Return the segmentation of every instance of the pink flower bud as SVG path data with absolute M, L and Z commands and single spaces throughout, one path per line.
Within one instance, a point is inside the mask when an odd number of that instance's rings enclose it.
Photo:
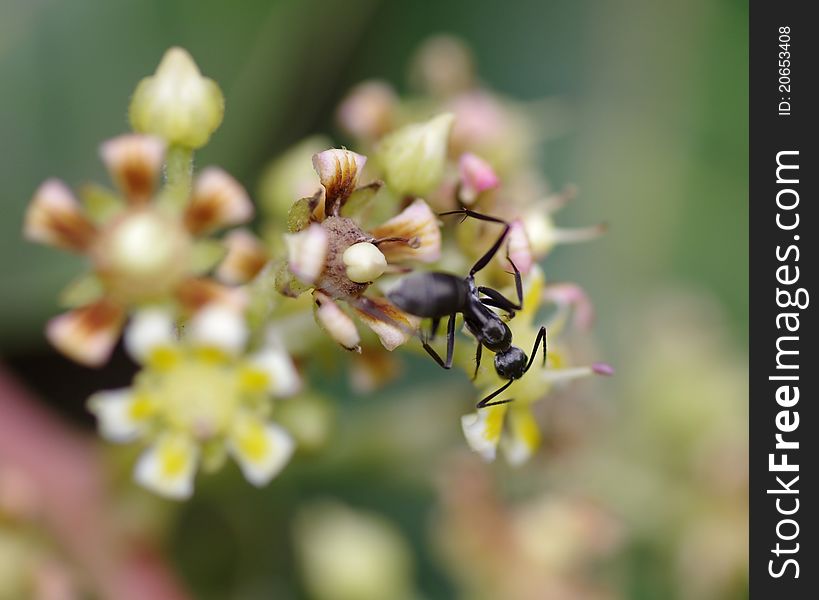
M 460 180 L 461 184 L 460 193 L 460 198 L 463 203 L 469 205 L 473 203 L 482 192 L 495 188 L 499 185 L 499 180 L 492 167 L 485 161 L 478 156 L 472 153 L 465 153 L 460 157 L 459 164 Z

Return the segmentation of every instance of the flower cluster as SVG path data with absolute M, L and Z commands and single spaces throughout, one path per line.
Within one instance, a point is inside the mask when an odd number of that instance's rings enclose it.
M 422 46 L 411 69 L 414 85 L 421 95 L 404 100 L 384 81 L 367 81 L 353 88 L 337 110 L 338 125 L 360 145 L 374 149 L 387 189 L 402 199 L 422 195 L 436 210 L 445 211 L 466 207 L 485 214 L 499 216 L 510 223 L 503 249 L 480 275 L 489 284 L 509 289 L 513 264 L 523 277 L 523 307 L 508 323 L 516 346 L 532 348 L 541 325 L 546 325 L 548 354 L 545 368 L 537 368 L 508 390 L 515 401 L 485 408 L 462 417 L 463 430 L 470 447 L 487 460 L 493 460 L 499 445 L 512 465 L 525 462 L 540 445 L 541 435 L 531 406 L 548 395 L 554 387 L 593 374 L 610 375 L 613 368 L 603 363 L 572 367 L 568 346 L 559 341 L 573 310 L 575 329 L 588 329 L 594 316 L 591 304 L 580 286 L 569 283 L 547 284 L 539 264 L 556 245 L 591 240 L 605 231 L 605 225 L 577 228 L 560 228 L 551 216 L 577 194 L 573 187 L 553 193 L 540 176 L 536 132 L 541 129 L 534 112 L 479 85 L 468 49 L 454 38 L 438 37 Z M 462 273 L 497 240 L 497 225 L 483 221 L 465 221 L 444 229 L 444 238 L 455 242 L 445 245 L 438 267 Z M 490 366 L 483 365 L 475 374 L 476 386 L 482 398 L 505 383 Z M 473 352 L 460 346 L 455 352 L 455 364 L 473 374 Z M 535 323 L 535 316 L 545 304 L 555 309 L 547 323 Z M 414 121 L 431 112 L 439 115 L 423 121 Z
M 260 194 L 261 238 L 244 228 L 221 231 L 250 221 L 255 206 L 241 185 L 217 166 L 193 172 L 193 152 L 207 143 L 223 117 L 223 99 L 217 83 L 204 77 L 185 50 L 169 49 L 154 75 L 139 82 L 128 111 L 134 131 L 103 143 L 100 153 L 116 189 L 90 184 L 75 195 L 60 181 L 48 180 L 35 192 L 23 227 L 28 238 L 86 256 L 91 269 L 62 295 L 70 310 L 47 323 L 47 336 L 62 353 L 85 365 L 102 366 L 124 331 L 125 349 L 141 368 L 129 388 L 96 393 L 89 402 L 104 439 L 144 445 L 134 473 L 138 483 L 173 499 L 191 496 L 196 470 L 215 471 L 230 454 L 251 484 L 264 485 L 284 467 L 301 441 L 318 448 L 329 418 L 298 368 L 324 353 L 350 350 L 350 373 L 357 390 L 373 389 L 401 372 L 393 351 L 403 346 L 417 352 L 421 344 L 409 343 L 418 333 L 421 319 L 401 311 L 386 298 L 396 277 L 416 269 L 462 272 L 497 239 L 492 223 L 470 222 L 442 227 L 435 212 L 467 207 L 504 218 L 510 225 L 502 250 L 480 276 L 496 287 L 508 286 L 513 267 L 524 276 L 524 307 L 508 321 L 516 344 L 530 348 L 540 328 L 534 317 L 545 302 L 558 307 L 548 326 L 548 362 L 514 385 L 515 402 L 484 409 L 462 418 L 468 445 L 489 460 L 500 444 L 513 464 L 525 461 L 537 447 L 540 435 L 530 406 L 547 395 L 554 384 L 610 370 L 606 365 L 573 367 L 557 338 L 571 308 L 580 326 L 591 321 L 591 308 L 581 289 L 571 284 L 546 284 L 538 263 L 556 244 L 594 237 L 601 227 L 567 230 L 556 227 L 549 215 L 574 193 L 552 194 L 537 175 L 535 145 L 525 111 L 478 85 L 462 47 L 439 41 L 423 49 L 413 72 L 426 98 L 404 102 L 384 82 L 367 82 L 355 88 L 339 107 L 340 125 L 369 157 L 316 137 L 304 140 L 275 161 L 265 173 Z M 476 372 L 478 392 L 488 390 L 500 381 L 490 367 Z M 472 352 L 461 343 L 455 364 L 470 373 Z
M 139 83 L 131 101 L 130 118 L 135 131 L 102 143 L 99 151 L 115 189 L 93 184 L 82 187 L 76 197 L 63 182 L 51 178 L 37 189 L 25 215 L 25 237 L 85 256 L 91 269 L 67 288 L 60 299 L 71 309 L 47 323 L 46 336 L 59 351 L 83 365 L 98 367 L 106 364 L 130 316 L 125 337 L 126 350 L 141 367 L 131 388 L 97 393 L 89 402 L 103 437 L 118 442 L 141 441 L 149 446 L 136 465 L 135 478 L 141 484 L 167 497 L 189 497 L 197 465 L 214 471 L 229 453 L 235 458 L 249 482 L 264 485 L 285 465 L 294 450 L 294 441 L 285 430 L 269 421 L 273 398 L 297 393 L 300 379 L 289 356 L 262 327 L 250 332 L 247 324 L 248 294 L 238 283 L 237 273 L 245 269 L 234 248 L 242 242 L 241 231 L 217 240 L 213 233 L 251 220 L 255 208 L 243 187 L 220 167 L 207 167 L 193 175 L 193 150 L 203 146 L 222 121 L 223 99 L 217 83 L 202 76 L 189 54 L 178 47 L 167 51 L 155 74 Z

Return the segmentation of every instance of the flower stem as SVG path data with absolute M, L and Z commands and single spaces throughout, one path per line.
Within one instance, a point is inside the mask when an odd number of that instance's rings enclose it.
M 181 212 L 188 201 L 191 193 L 193 166 L 193 152 L 191 148 L 178 145 L 174 145 L 169 148 L 166 156 L 165 175 L 165 184 L 158 198 L 158 204 L 175 212 Z

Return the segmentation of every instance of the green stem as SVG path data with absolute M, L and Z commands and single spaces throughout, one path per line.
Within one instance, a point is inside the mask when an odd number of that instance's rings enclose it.
M 193 150 L 187 147 L 174 145 L 167 150 L 165 172 L 165 183 L 158 200 L 159 204 L 176 212 L 181 212 L 189 200 L 192 185 L 193 163 Z

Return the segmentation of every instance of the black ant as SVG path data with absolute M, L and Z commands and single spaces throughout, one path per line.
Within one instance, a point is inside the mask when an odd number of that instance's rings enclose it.
M 463 208 L 459 210 L 441 213 L 440 217 L 455 214 L 504 225 L 504 230 L 492 247 L 476 262 L 464 278 L 445 272 L 428 272 L 412 274 L 403 279 L 395 289 L 388 293 L 389 299 L 399 308 L 412 315 L 432 319 L 430 334 L 427 339 L 422 338 L 423 347 L 442 368 L 450 369 L 453 361 L 456 314 L 463 313 L 465 325 L 478 341 L 475 376 L 480 365 L 483 345 L 495 353 L 494 364 L 497 375 L 509 382 L 479 401 L 477 408 L 506 403 L 512 400 L 491 401 L 528 371 L 534 361 L 539 345 L 543 343 L 543 363 L 545 367 L 547 352 L 545 326 L 540 328 L 531 355 L 528 359 L 524 351 L 512 344 L 512 332 L 499 315 L 492 311 L 489 307 L 497 308 L 507 312 L 511 318 L 524 305 L 520 272 L 511 260 L 506 256 L 513 268 L 518 302 L 512 302 L 495 289 L 476 285 L 474 280 L 476 273 L 486 267 L 500 249 L 511 227 L 506 221 Z M 446 361 L 429 345 L 428 341 L 434 339 L 442 318 L 448 316 Z

